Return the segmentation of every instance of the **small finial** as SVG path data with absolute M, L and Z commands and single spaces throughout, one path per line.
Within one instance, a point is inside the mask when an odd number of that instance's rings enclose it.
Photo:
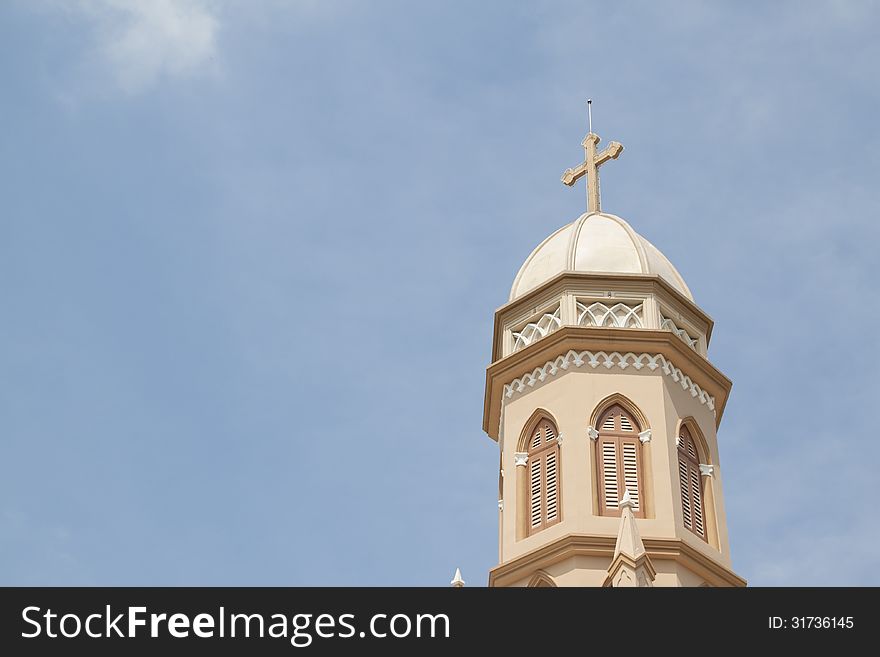
M 589 133 L 592 133 L 592 120 L 591 109 L 592 99 L 588 99 L 587 101 L 588 113 L 588 123 Z
M 630 495 L 628 489 L 625 489 L 622 497 L 619 503 L 619 508 L 621 509 L 628 508 L 632 509 L 636 506 Z
M 465 582 L 462 578 L 461 573 L 459 568 L 456 569 L 454 576 L 450 583 L 452 587 L 457 588 L 461 588 L 465 586 Z

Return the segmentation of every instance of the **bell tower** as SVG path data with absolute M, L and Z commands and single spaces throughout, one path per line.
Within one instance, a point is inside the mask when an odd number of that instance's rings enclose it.
M 483 429 L 499 446 L 499 563 L 489 574 L 489 586 L 744 586 L 746 582 L 731 570 L 717 431 L 732 384 L 707 358 L 713 321 L 695 302 L 683 278 L 664 255 L 620 217 L 600 211 L 598 167 L 621 154 L 623 147 L 615 141 L 599 152 L 600 138 L 591 131 L 584 140 L 585 161 L 562 176 L 568 186 L 585 176 L 588 183 L 588 212 L 547 237 L 529 256 L 514 279 L 508 302 L 495 312 L 492 362 L 487 369 Z

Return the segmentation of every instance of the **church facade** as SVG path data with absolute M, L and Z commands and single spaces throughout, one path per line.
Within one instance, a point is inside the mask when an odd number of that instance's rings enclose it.
M 601 211 L 598 168 L 624 150 L 616 141 L 598 153 L 599 137 L 590 131 L 584 142 L 585 162 L 562 175 L 565 185 L 587 178 L 588 211 L 545 239 L 528 257 L 515 277 L 508 301 L 495 314 L 492 361 L 487 369 L 483 429 L 499 446 L 499 563 L 489 574 L 489 586 L 745 586 L 745 581 L 731 570 L 717 434 L 732 382 L 707 359 L 713 321 L 696 303 L 683 278 L 665 256 L 621 218 Z

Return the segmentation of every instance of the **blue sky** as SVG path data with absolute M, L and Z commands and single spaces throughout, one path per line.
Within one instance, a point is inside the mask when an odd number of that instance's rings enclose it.
M 469 583 L 483 584 L 497 557 L 497 447 L 481 431 L 482 397 L 493 319 L 520 264 L 539 240 L 583 211 L 583 190 L 562 187 L 558 175 L 580 159 L 585 97 L 593 96 L 596 132 L 625 144 L 626 154 L 603 170 L 603 208 L 626 218 L 677 265 L 701 306 L 717 321 L 709 356 L 735 383 L 719 437 L 734 568 L 753 584 L 880 584 L 878 442 L 878 213 L 880 9 L 876 3 L 294 2 L 17 0 L 0 5 L 0 120 L 0 299 L 0 584 L 192 585 L 445 585 L 458 565 Z

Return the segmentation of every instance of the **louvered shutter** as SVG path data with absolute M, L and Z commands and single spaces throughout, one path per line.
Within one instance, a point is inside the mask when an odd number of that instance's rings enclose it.
M 558 432 L 554 424 L 546 418 L 541 418 L 530 435 L 528 469 L 529 503 L 528 513 L 529 531 L 533 533 L 559 521 L 561 514 L 560 485 L 560 465 Z
M 622 443 L 622 455 L 623 479 L 625 488 L 629 493 L 634 504 L 634 511 L 640 511 L 640 489 L 638 472 L 637 451 L 638 445 L 630 441 Z
M 539 527 L 542 523 L 542 487 L 542 459 L 538 458 L 532 458 L 529 460 L 530 472 L 530 525 L 532 528 Z
M 679 475 L 681 491 L 683 521 L 686 528 L 693 529 L 690 493 L 689 470 L 688 463 L 679 456 Z
M 615 431 L 616 427 L 615 418 L 615 414 L 610 411 L 601 425 L 601 429 L 605 431 Z
M 602 467 L 602 476 L 603 506 L 607 509 L 617 509 L 619 502 L 618 471 L 617 462 L 617 445 L 615 440 L 611 439 L 604 439 L 600 441 L 600 452 Z
M 546 509 L 546 521 L 548 525 L 552 523 L 558 518 L 558 484 L 557 461 L 557 451 L 549 451 L 544 459 L 545 471 L 544 475 L 545 487 Z
M 600 513 L 604 515 L 619 515 L 619 503 L 626 489 L 634 503 L 633 513 L 639 517 L 644 517 L 640 465 L 641 444 L 637 438 L 638 426 L 633 417 L 619 405 L 615 404 L 599 418 L 599 437 L 597 443 L 598 452 Z
M 704 536 L 704 524 L 703 517 L 700 473 L 698 468 L 689 467 L 691 479 L 691 493 L 693 520 L 693 529 L 700 537 Z
M 705 540 L 705 517 L 703 505 L 702 484 L 698 453 L 695 442 L 686 427 L 682 427 L 679 437 L 678 446 L 678 456 L 679 480 L 681 492 L 683 525 L 687 528 Z

